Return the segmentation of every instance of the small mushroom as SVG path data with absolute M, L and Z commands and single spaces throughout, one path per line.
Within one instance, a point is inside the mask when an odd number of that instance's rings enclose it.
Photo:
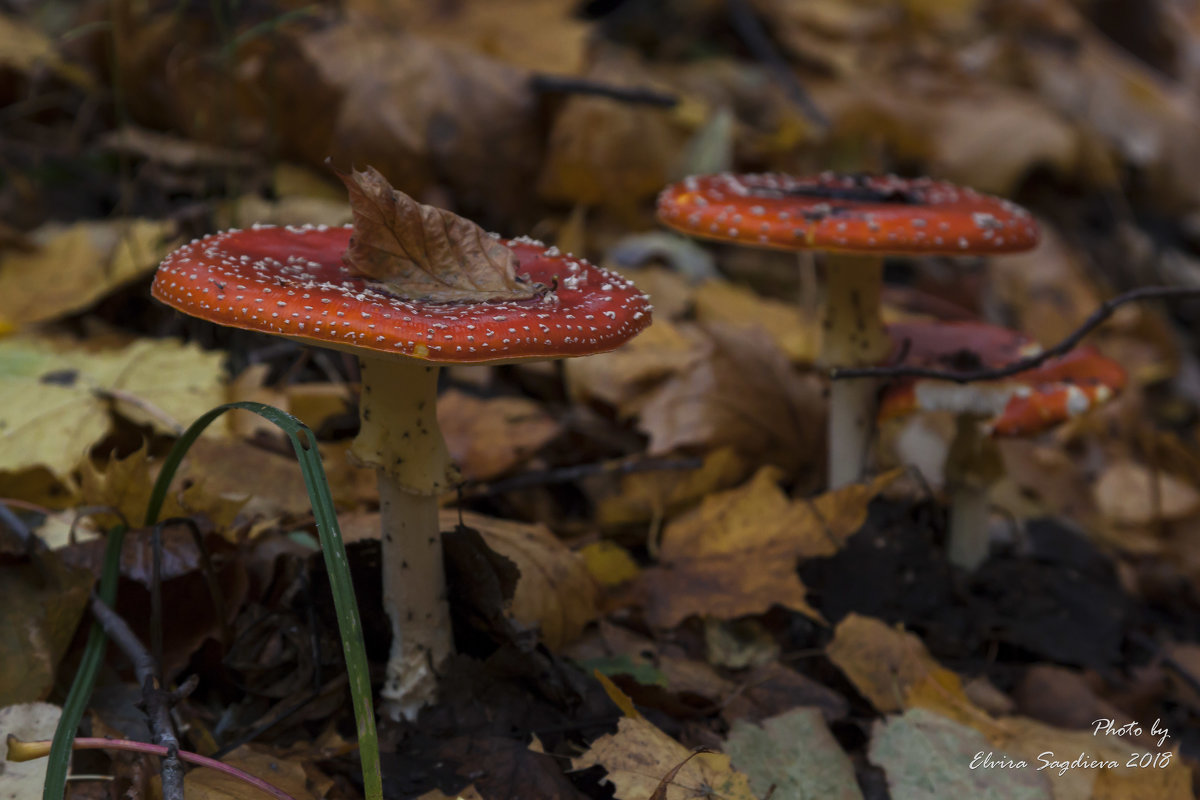
M 1031 369 L 1003 379 L 966 383 L 928 379 L 900 379 L 883 390 L 878 414 L 882 421 L 920 411 L 947 411 L 955 414 L 956 430 L 945 464 L 945 482 L 950 498 L 948 557 L 954 564 L 973 571 L 988 555 L 989 490 L 1003 473 L 995 436 L 1032 436 L 1110 400 L 1126 383 L 1125 371 L 1115 362 L 1086 345 Z M 913 322 L 888 325 L 896 356 L 903 354 L 902 365 L 957 371 L 969 371 L 998 368 L 1041 352 L 1037 344 L 1018 332 L 978 322 Z
M 820 365 L 829 368 L 874 365 L 887 356 L 891 346 L 880 317 L 883 254 L 935 254 L 958 255 L 1013 252 L 1032 248 L 1038 240 L 1038 227 L 1029 212 L 1010 202 L 941 181 L 883 176 L 847 176 L 825 173 L 814 177 L 795 177 L 783 174 L 713 175 L 692 177 L 667 187 L 658 198 L 658 216 L 666 225 L 695 236 L 774 249 L 828 251 L 824 261 L 825 300 Z M 835 488 L 860 479 L 866 457 L 876 401 L 877 382 L 870 379 L 835 380 L 830 391 L 829 482 Z
M 646 297 L 624 278 L 529 239 L 501 241 L 515 255 L 519 275 L 543 289 L 528 300 L 431 302 L 404 298 L 342 262 L 351 240 L 352 227 L 257 227 L 208 235 L 173 252 L 160 265 L 151 290 L 156 298 L 180 311 L 220 325 L 268 333 L 355 354 L 361 366 L 360 429 L 352 450 L 357 459 L 377 470 L 381 509 L 385 605 L 392 622 L 393 642 L 383 693 L 390 715 L 411 718 L 436 696 L 436 672 L 453 650 L 438 523 L 438 498 L 456 479 L 436 417 L 438 367 L 447 364 L 503 363 L 591 354 L 612 350 L 650 324 L 651 308 Z

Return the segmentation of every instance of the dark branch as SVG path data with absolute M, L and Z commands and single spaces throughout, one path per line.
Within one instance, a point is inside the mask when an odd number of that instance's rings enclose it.
M 145 709 L 156 743 L 166 747 L 168 751 L 161 768 L 163 800 L 183 800 L 183 767 L 177 754 L 179 744 L 171 723 L 169 706 L 173 696 L 162 689 L 156 677 L 156 667 L 154 659 L 123 618 L 94 593 L 91 599 L 91 612 L 105 632 L 132 663 L 137 677 L 142 687 Z
M 544 93 L 583 94 L 603 97 L 614 100 L 639 105 L 646 105 L 664 108 L 673 108 L 679 101 L 677 96 L 646 88 L 634 87 L 624 87 L 600 83 L 582 78 L 551 75 L 538 73 L 530 77 L 530 86 L 535 92 Z
M 827 129 L 830 124 L 829 120 L 817 106 L 796 76 L 791 67 L 775 47 L 762 23 L 746 0 L 728 0 L 728 16 L 731 26 L 753 56 L 764 64 L 773 72 L 791 101 L 795 104 L 808 120 L 822 130 Z
M 1110 317 L 1122 305 L 1135 301 L 1200 297 L 1200 288 L 1151 286 L 1132 290 L 1105 301 L 1075 330 L 1055 345 L 1035 355 L 1001 367 L 968 371 L 956 371 L 896 364 L 887 366 L 833 369 L 829 372 L 832 379 L 872 378 L 915 378 L 936 379 L 962 383 L 996 380 L 1039 367 L 1047 360 L 1065 355 L 1079 344 L 1084 337 Z
M 672 458 L 636 460 L 621 459 L 594 463 L 590 463 L 525 472 L 491 482 L 468 482 L 461 487 L 461 496 L 470 498 L 493 496 L 513 491 L 551 484 L 565 483 L 597 475 L 623 475 L 649 471 L 688 470 L 699 469 L 703 464 L 702 458 Z

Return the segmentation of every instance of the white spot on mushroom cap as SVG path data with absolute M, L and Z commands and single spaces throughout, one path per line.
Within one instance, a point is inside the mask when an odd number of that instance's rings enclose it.
M 417 340 L 429 338 L 434 327 L 449 331 L 471 354 L 466 331 L 509 318 L 524 319 L 533 309 L 546 321 L 571 318 L 576 314 L 604 314 L 615 322 L 586 341 L 572 336 L 507 341 L 495 354 L 439 356 L 447 361 L 470 361 L 583 354 L 611 349 L 649 325 L 649 301 L 631 282 L 578 259 L 565 257 L 526 237 L 507 242 L 518 253 L 522 273 L 529 273 L 532 280 L 548 285 L 564 271 L 570 272 L 556 290 L 527 301 L 428 304 L 408 301 L 353 273 L 340 262 L 350 235 L 350 227 L 298 226 L 279 228 L 259 224 L 245 234 L 229 230 L 196 240 L 169 255 L 160 266 L 153 288 L 155 296 L 176 308 L 221 324 L 309 338 L 314 341 L 351 339 L 368 348 L 417 354 Z M 291 324 L 291 318 L 313 310 L 317 301 L 342 322 L 337 332 Z M 207 294 L 209 284 L 234 286 L 241 291 L 233 304 L 212 308 L 193 299 L 193 289 Z M 275 291 L 270 304 L 283 312 L 266 316 L 261 305 Z

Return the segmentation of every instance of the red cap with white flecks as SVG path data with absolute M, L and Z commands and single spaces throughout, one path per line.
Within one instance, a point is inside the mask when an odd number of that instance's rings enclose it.
M 879 419 L 888 419 L 921 410 L 940 410 L 983 417 L 991 434 L 1005 436 L 1031 435 L 1059 424 L 1113 398 L 1126 384 L 1126 374 L 1119 364 L 1099 353 L 1095 348 L 1084 346 L 1029 370 L 1002 379 L 959 384 L 951 381 L 928 379 L 897 379 L 881 395 Z M 903 354 L 902 365 L 958 371 L 998 368 L 1040 352 L 1038 344 L 1017 332 L 983 323 L 914 322 L 887 326 L 897 354 Z
M 1014 252 L 1032 248 L 1038 242 L 1038 226 L 1030 213 L 1014 203 L 939 180 L 826 173 L 809 177 L 767 173 L 742 175 L 720 174 L 690 177 L 663 189 L 658 198 L 658 216 L 664 223 L 689 235 L 786 250 L 815 249 L 855 253 L 974 254 Z
M 195 240 L 170 254 L 159 267 L 152 288 L 154 297 L 183 312 L 221 325 L 276 334 L 327 346 L 395 353 L 436 363 L 466 363 L 586 355 L 614 349 L 651 323 L 651 307 L 647 297 L 620 276 L 526 238 L 504 241 L 519 258 L 518 273 L 552 289 L 530 300 L 438 303 L 406 300 L 389 293 L 380 284 L 356 274 L 341 262 L 352 231 L 350 227 L 292 227 L 256 226 L 252 229 L 226 231 Z

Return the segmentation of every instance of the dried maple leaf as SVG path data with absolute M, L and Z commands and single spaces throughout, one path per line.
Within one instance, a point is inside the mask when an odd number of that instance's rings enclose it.
M 363 171 L 354 171 L 349 175 L 338 173 L 349 191 L 355 231 L 342 261 L 353 269 L 382 283 L 389 291 L 406 299 L 439 302 L 509 300 L 530 299 L 545 289 L 515 274 L 519 263 L 514 252 L 476 224 L 449 211 L 422 204 L 392 186 L 378 171 L 370 167 Z

